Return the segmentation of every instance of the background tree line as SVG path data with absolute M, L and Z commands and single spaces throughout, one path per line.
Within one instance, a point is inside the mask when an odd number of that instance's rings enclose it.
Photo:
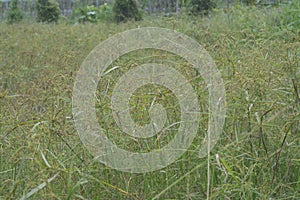
M 141 20 L 143 13 L 152 14 L 160 14 L 158 13 L 171 14 L 178 13 L 183 11 L 189 14 L 196 15 L 202 14 L 206 15 L 212 9 L 218 5 L 219 6 L 228 7 L 233 4 L 240 3 L 246 5 L 276 5 L 282 3 L 288 3 L 293 1 L 291 0 L 70 0 L 2 0 L 0 3 L 0 18 L 2 19 L 6 18 L 9 23 L 17 22 L 23 19 L 23 17 L 30 18 L 35 18 L 39 22 L 57 22 L 59 15 L 67 17 L 79 22 L 95 22 L 100 19 L 106 20 L 125 21 L 128 19 Z

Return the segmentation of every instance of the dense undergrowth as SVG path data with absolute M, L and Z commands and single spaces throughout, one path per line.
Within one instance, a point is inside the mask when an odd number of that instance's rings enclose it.
M 299 90 L 300 84 L 300 37 L 299 30 L 292 29 L 283 22 L 278 13 L 285 12 L 279 7 L 272 8 L 234 7 L 227 10 L 215 10 L 211 16 L 192 19 L 186 16 L 177 17 L 146 17 L 145 21 L 117 24 L 109 23 L 66 25 L 62 21 L 58 24 L 21 24 L 9 25 L 0 23 L 0 159 L 0 199 L 17 199 L 27 195 L 35 199 L 204 199 L 209 195 L 211 199 L 300 199 L 300 156 L 299 152 L 300 140 Z M 72 89 L 77 70 L 82 62 L 92 49 L 100 42 L 119 32 L 133 28 L 155 26 L 168 28 L 184 33 L 198 41 L 210 53 L 222 75 L 226 87 L 227 109 L 226 122 L 220 139 L 208 158 L 199 159 L 197 150 L 205 133 L 207 116 L 200 121 L 199 133 L 188 152 L 173 164 L 161 170 L 143 174 L 132 174 L 113 170 L 95 161 L 82 144 L 76 132 L 72 118 Z M 169 138 L 165 138 L 158 144 L 150 140 L 132 141 L 128 138 L 114 136 L 119 133 L 112 122 L 108 97 L 103 97 L 102 92 L 108 88 L 108 95 L 122 70 L 113 73 L 99 85 L 98 97 L 103 103 L 98 112 L 100 124 L 106 122 L 106 130 L 115 131 L 110 137 L 118 144 L 125 144 L 122 148 L 145 151 L 164 145 Z M 145 61 L 151 55 L 157 59 L 172 63 L 188 77 L 193 76 L 193 72 L 185 62 L 171 55 L 164 55 L 156 51 L 147 51 L 122 57 L 116 64 L 127 70 Z M 136 98 L 131 102 L 137 118 L 142 123 L 147 123 L 147 114 L 144 110 L 148 108 L 153 96 L 145 95 L 145 90 L 155 94 L 162 89 L 153 87 L 137 91 Z M 160 100 L 167 109 L 175 121 L 178 111 L 175 100 L 168 90 Z M 199 95 L 201 107 L 207 109 L 205 86 L 200 78 L 191 82 Z M 210 180 L 208 185 L 207 168 L 209 160 Z M 50 184 L 40 186 L 52 177 L 54 178 Z

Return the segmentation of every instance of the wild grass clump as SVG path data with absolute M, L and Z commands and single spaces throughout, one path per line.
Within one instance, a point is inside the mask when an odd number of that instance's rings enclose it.
M 300 10 L 300 2 L 295 0 L 291 1 L 290 2 L 288 5 L 284 6 L 284 8 L 279 15 L 280 19 L 279 24 L 280 22 L 280 26 L 284 29 L 285 28 L 296 33 L 300 33 L 300 14 L 299 16 Z
M 300 177 L 299 131 L 300 127 L 299 95 L 300 73 L 299 69 L 300 47 L 300 35 L 289 29 L 281 29 L 278 25 L 278 11 L 280 7 L 259 9 L 252 7 L 234 7 L 228 10 L 215 10 L 212 16 L 191 20 L 183 16 L 177 18 L 150 18 L 143 21 L 118 24 L 108 23 L 68 25 L 58 24 L 22 24 L 8 25 L 0 22 L 0 52 L 1 56 L 0 69 L 0 199 L 17 199 L 30 196 L 31 199 L 204 199 L 208 196 L 212 199 L 299 199 Z M 147 152 L 164 146 L 176 133 L 176 127 L 158 141 L 154 138 L 142 140 L 135 140 L 122 134 L 112 118 L 110 104 L 110 95 L 120 75 L 140 64 L 151 62 L 162 63 L 175 68 L 188 78 L 199 95 L 199 105 L 204 113 L 201 117 L 198 135 L 187 152 L 171 165 L 158 171 L 142 174 L 131 174 L 112 169 L 96 161 L 82 144 L 75 130 L 72 113 L 72 90 L 76 74 L 82 62 L 93 48 L 100 42 L 116 33 L 138 27 L 156 26 L 169 28 L 184 33 L 197 40 L 210 53 L 222 75 L 226 87 L 227 109 L 227 119 L 220 139 L 208 158 L 199 159 L 198 152 L 207 129 L 208 93 L 202 78 L 192 79 L 196 73 L 186 61 L 169 53 L 151 49 L 129 53 L 114 62 L 110 69 L 115 66 L 122 66 L 108 73 L 98 85 L 98 89 L 95 94 L 95 104 L 99 123 L 107 130 L 109 138 L 122 148 L 133 151 Z M 149 123 L 148 109 L 155 97 L 167 109 L 169 124 L 179 120 L 178 115 L 180 110 L 176 98 L 167 88 L 156 86 L 146 86 L 136 90 L 130 102 L 133 119 L 142 124 Z

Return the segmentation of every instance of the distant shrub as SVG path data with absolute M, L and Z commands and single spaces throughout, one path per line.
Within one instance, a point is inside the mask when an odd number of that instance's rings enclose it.
M 206 15 L 210 12 L 209 11 L 216 7 L 216 3 L 211 0 L 190 0 L 188 7 L 188 10 L 189 14 L 194 15 Z
M 76 21 L 81 22 L 79 23 L 91 22 L 93 23 L 97 21 L 98 9 L 93 5 L 89 6 L 81 7 L 75 9 L 74 13 L 75 15 Z
M 39 22 L 43 22 L 50 23 L 54 22 L 56 23 L 58 21 L 60 13 L 59 5 L 56 1 L 52 0 L 37 0 L 37 21 Z
M 83 7 L 77 7 L 74 11 L 73 15 L 73 19 L 78 22 L 80 23 L 84 23 L 89 22 L 94 23 L 98 21 L 99 20 L 103 20 L 108 21 L 112 19 L 112 6 L 109 4 L 105 3 L 98 8 L 93 5 L 91 5 Z
M 111 4 L 105 3 L 99 7 L 100 14 L 99 17 L 101 20 L 105 20 L 108 21 L 112 20 L 112 14 L 113 10 L 112 12 L 113 9 Z
M 241 1 L 247 5 L 253 5 L 259 2 L 260 1 L 254 0 L 243 0 Z
M 21 21 L 23 18 L 23 13 L 18 7 L 18 0 L 12 0 L 11 3 L 9 10 L 7 12 L 7 23 L 10 24 L 16 23 Z
M 124 22 L 130 19 L 133 19 L 137 21 L 142 19 L 142 15 L 138 8 L 137 2 L 134 0 L 115 0 L 113 7 L 114 19 L 118 22 Z

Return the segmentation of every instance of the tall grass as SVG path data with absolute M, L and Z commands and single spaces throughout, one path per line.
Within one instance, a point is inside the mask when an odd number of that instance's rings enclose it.
M 280 8 L 259 9 L 250 7 L 234 7 L 228 10 L 216 10 L 212 16 L 205 18 L 190 19 L 184 16 L 177 18 L 148 18 L 140 22 L 129 22 L 125 24 L 69 25 L 18 24 L 10 26 L 1 22 L 0 35 L 0 158 L 0 199 L 16 199 L 29 196 L 33 199 L 205 199 L 209 190 L 211 199 L 300 199 L 300 167 L 299 140 L 300 128 L 299 101 L 300 73 L 299 68 L 300 36 L 297 32 L 283 27 L 277 14 Z M 215 61 L 225 83 L 227 99 L 227 119 L 220 139 L 209 157 L 210 183 L 207 191 L 207 159 L 198 159 L 198 150 L 206 130 L 207 116 L 201 118 L 198 135 L 189 150 L 177 161 L 164 169 L 144 174 L 133 174 L 117 171 L 95 161 L 82 144 L 76 132 L 72 118 L 71 107 L 72 89 L 76 73 L 85 57 L 100 42 L 116 33 L 140 26 L 156 26 L 170 28 L 184 33 L 196 39 L 208 51 Z M 152 140 L 133 140 L 120 134 L 111 116 L 109 96 L 119 75 L 139 64 L 153 60 L 171 65 L 182 72 L 186 77 L 193 77 L 195 72 L 181 59 L 171 55 L 152 50 L 127 54 L 113 64 L 123 67 L 108 74 L 98 86 L 97 94 L 99 123 L 110 133 L 109 137 L 124 149 L 146 152 L 154 148 L 160 148 L 173 137 L 172 133 L 160 141 Z M 167 108 L 170 124 L 177 120 L 178 108 L 173 94 L 164 87 L 144 87 L 137 91 L 130 102 L 137 121 L 143 124 L 149 120 L 146 110 L 155 96 Z M 199 94 L 199 102 L 202 109 L 207 110 L 205 83 L 199 78 L 190 82 Z

